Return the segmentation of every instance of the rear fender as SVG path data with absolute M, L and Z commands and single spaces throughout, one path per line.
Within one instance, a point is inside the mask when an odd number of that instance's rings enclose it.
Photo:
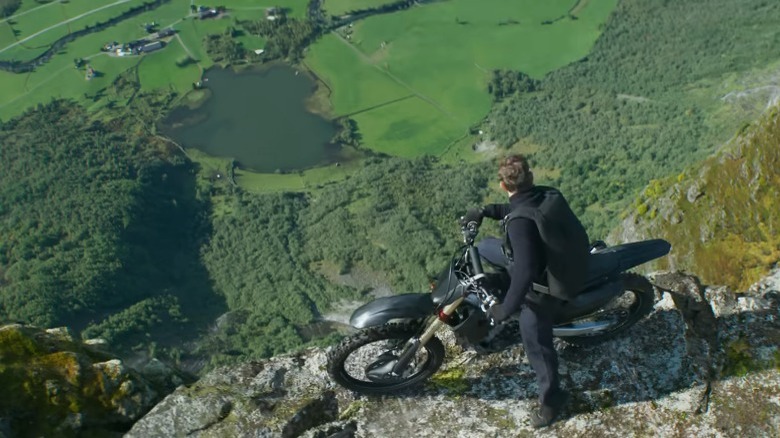
M 404 294 L 380 298 L 366 304 L 357 309 L 352 315 L 350 319 L 350 325 L 359 329 L 369 327 L 382 325 L 392 320 L 401 319 L 417 319 L 429 316 L 434 312 L 434 305 L 430 294 Z

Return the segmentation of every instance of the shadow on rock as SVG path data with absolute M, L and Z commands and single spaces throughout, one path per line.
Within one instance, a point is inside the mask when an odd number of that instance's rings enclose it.
M 679 274 L 665 274 L 654 279 L 663 298 L 656 303 L 655 311 L 622 336 L 593 346 L 583 347 L 557 341 L 562 385 L 572 393 L 570 408 L 573 414 L 590 412 L 623 404 L 657 400 L 679 391 L 687 390 L 685 399 L 675 402 L 687 406 L 689 412 L 700 413 L 707 411 L 714 382 L 780 367 L 780 354 L 777 349 L 780 339 L 780 318 L 777 292 L 736 294 L 725 288 L 705 288 L 695 278 Z M 450 371 L 450 379 L 437 376 L 432 380 L 434 389 L 446 393 L 486 400 L 514 400 L 535 399 L 537 395 L 536 377 L 519 347 L 486 356 L 472 358 L 462 365 L 450 366 L 450 370 L 461 367 L 462 373 Z

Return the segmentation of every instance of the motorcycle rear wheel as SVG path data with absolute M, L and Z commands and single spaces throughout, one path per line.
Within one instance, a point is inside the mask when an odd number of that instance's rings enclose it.
M 589 335 L 564 337 L 562 339 L 571 344 L 578 345 L 592 345 L 613 338 L 627 330 L 634 325 L 640 320 L 652 312 L 655 300 L 655 294 L 651 283 L 644 277 L 640 275 L 632 273 L 625 273 L 620 276 L 623 283 L 624 291 L 622 295 L 611 302 L 613 304 L 627 299 L 631 301 L 627 308 L 619 318 L 616 324 L 606 330 Z M 594 314 L 596 319 L 601 316 L 597 314 Z
M 445 352 L 444 346 L 438 338 L 434 337 L 417 353 L 404 375 L 385 382 L 374 381 L 368 378 L 366 371 L 375 360 L 390 351 L 400 352 L 406 341 L 418 334 L 420 327 L 419 323 L 392 323 L 369 328 L 345 339 L 328 354 L 327 371 L 334 381 L 346 388 L 363 394 L 374 395 L 396 393 L 418 385 L 435 373 L 443 363 Z M 364 347 L 369 350 L 368 353 L 359 353 Z

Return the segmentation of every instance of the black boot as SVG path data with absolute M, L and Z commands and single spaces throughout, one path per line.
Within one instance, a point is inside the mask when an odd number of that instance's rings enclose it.
M 530 418 L 532 427 L 536 428 L 540 428 L 548 426 L 555 422 L 568 400 L 569 396 L 568 392 L 561 390 L 553 399 L 549 405 L 541 405 L 539 409 L 531 414 Z

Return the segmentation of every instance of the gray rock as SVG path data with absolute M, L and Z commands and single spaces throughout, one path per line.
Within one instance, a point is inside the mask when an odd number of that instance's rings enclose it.
M 63 342 L 74 342 L 74 336 L 72 332 L 69 328 L 65 327 L 58 327 L 54 328 L 46 329 L 45 332 L 50 335 L 52 339 Z
M 96 350 L 91 345 L 78 342 L 69 329 L 59 328 L 45 330 L 34 326 L 14 324 L 0 327 L 0 380 L 9 387 L 0 406 L 0 436 L 108 436 L 131 425 L 156 404 L 160 397 L 147 380 L 108 353 Z
M 108 343 L 105 339 L 99 338 L 91 338 L 93 339 L 88 339 L 83 341 L 84 345 L 98 349 L 103 349 L 108 347 Z
M 777 436 L 780 431 L 780 373 L 772 361 L 778 356 L 777 341 L 780 337 L 778 301 L 765 286 L 737 295 L 724 288 L 703 286 L 693 277 L 677 273 L 661 273 L 652 277 L 660 292 L 653 313 L 620 337 L 591 347 L 576 347 L 557 340 L 562 384 L 573 394 L 563 419 L 541 432 L 542 436 Z M 535 435 L 527 419 L 536 404 L 536 381 L 520 345 L 483 357 L 455 346 L 453 336 L 447 331 L 439 333 L 448 352 L 443 370 L 422 387 L 399 397 L 364 397 L 333 385 L 325 372 L 326 352 L 320 349 L 214 370 L 192 386 L 179 388 L 133 426 L 128 437 L 222 436 L 239 437 L 377 437 L 400 436 L 429 437 L 495 437 Z
M 700 185 L 701 184 L 697 181 L 691 185 L 687 191 L 686 198 L 690 203 L 694 203 L 697 199 L 703 195 Z

